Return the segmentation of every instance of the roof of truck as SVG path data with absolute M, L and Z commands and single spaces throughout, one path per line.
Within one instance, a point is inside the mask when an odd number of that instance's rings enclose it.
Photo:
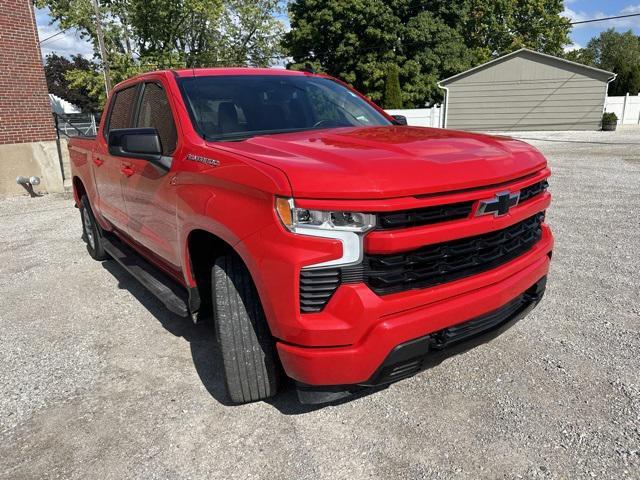
M 242 67 L 219 67 L 217 68 L 199 68 L 187 69 L 157 70 L 142 73 L 128 79 L 124 80 L 113 87 L 113 90 L 118 90 L 133 82 L 143 80 L 148 77 L 160 74 L 177 76 L 178 78 L 232 75 L 236 76 L 245 75 L 296 76 L 305 76 L 328 77 L 327 75 L 319 73 L 316 74 L 305 71 L 300 71 L 288 70 L 281 68 L 264 68 Z
M 311 76 L 315 74 L 308 72 L 288 70 L 281 68 L 262 68 L 240 67 L 233 67 L 229 68 L 223 67 L 218 68 L 206 68 L 184 69 L 177 69 L 172 71 L 178 76 L 182 77 L 228 75 L 282 75 Z

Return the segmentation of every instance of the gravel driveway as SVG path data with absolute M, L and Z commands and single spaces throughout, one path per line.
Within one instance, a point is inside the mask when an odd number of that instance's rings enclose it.
M 521 134 L 548 156 L 554 175 L 551 182 L 555 200 L 548 217 L 558 237 L 546 297 L 533 313 L 499 338 L 421 374 L 370 395 L 325 408 L 299 406 L 291 389 L 269 402 L 234 407 L 226 403 L 213 334 L 207 326 L 194 326 L 169 313 L 114 262 L 97 263 L 90 259 L 80 238 L 80 217 L 67 198 L 50 195 L 39 198 L 14 197 L 0 200 L 0 478 L 174 478 L 267 479 L 569 478 L 640 478 L 640 129 L 615 132 Z

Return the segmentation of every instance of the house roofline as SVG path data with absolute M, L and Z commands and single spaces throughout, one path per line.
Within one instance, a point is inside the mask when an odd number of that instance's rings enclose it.
M 605 74 L 609 77 L 608 81 L 612 80 L 616 77 L 615 73 L 600 69 L 551 55 L 534 51 L 526 48 L 522 48 L 513 52 L 491 60 L 482 64 L 445 79 L 438 81 L 437 84 L 440 88 L 444 88 L 444 86 L 454 80 L 474 72 L 485 68 L 493 64 L 504 60 L 523 52 L 527 52 L 539 56 L 566 63 L 591 71 L 601 74 Z

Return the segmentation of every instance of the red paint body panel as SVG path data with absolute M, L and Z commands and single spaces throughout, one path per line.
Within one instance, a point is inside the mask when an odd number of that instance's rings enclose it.
M 95 140 L 71 139 L 70 148 L 76 203 L 80 187 L 86 191 L 99 224 L 106 230 L 115 232 L 147 258 L 186 286 L 196 287 L 188 247 L 190 233 L 201 229 L 224 240 L 241 256 L 252 274 L 286 373 L 304 383 L 322 385 L 359 383 L 369 378 L 395 345 L 464 321 L 504 305 L 547 274 L 554 239 L 545 224 L 541 240 L 528 252 L 496 269 L 432 287 L 379 296 L 363 283 L 341 284 L 322 311 L 315 313 L 300 313 L 299 280 L 301 268 L 341 257 L 343 246 L 339 240 L 293 234 L 282 226 L 274 210 L 275 196 L 294 197 L 298 207 L 326 210 L 391 212 L 466 201 L 487 199 L 504 190 L 515 191 L 550 177 L 545 158 L 533 147 L 514 139 L 436 129 L 397 126 L 336 128 L 256 137 L 238 142 L 207 142 L 196 133 L 179 89 L 178 79 L 195 76 L 232 75 L 314 76 L 308 73 L 263 69 L 200 69 L 144 74 L 117 85 L 115 91 L 144 82 L 158 82 L 167 94 L 179 139 L 169 171 L 162 171 L 145 161 L 110 156 L 102 125 Z M 547 192 L 516 206 L 505 216 L 472 216 L 464 219 L 396 230 L 373 230 L 364 236 L 365 253 L 394 253 L 502 229 L 548 208 L 551 199 Z M 214 166 L 187 159 L 187 155 L 206 157 L 219 163 Z

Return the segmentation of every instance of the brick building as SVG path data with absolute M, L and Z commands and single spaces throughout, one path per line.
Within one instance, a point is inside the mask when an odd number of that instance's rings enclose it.
M 63 183 L 55 131 L 41 56 L 35 18 L 30 0 L 0 0 L 0 194 L 16 193 L 24 191 L 14 182 L 17 175 L 31 176 L 36 175 L 42 178 L 42 187 L 49 191 L 62 191 Z

